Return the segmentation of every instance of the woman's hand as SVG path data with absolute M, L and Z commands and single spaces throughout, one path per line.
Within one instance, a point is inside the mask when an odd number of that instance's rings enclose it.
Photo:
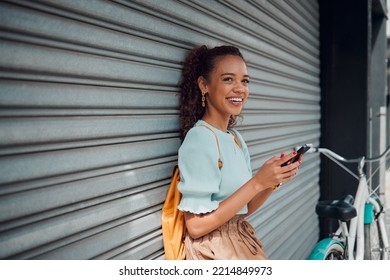
M 274 157 L 266 161 L 253 178 L 257 184 L 259 190 L 263 190 L 280 184 L 289 181 L 293 179 L 297 172 L 301 163 L 302 155 L 300 156 L 299 160 L 294 163 L 288 164 L 287 166 L 281 167 L 282 164 L 287 161 L 294 157 L 297 153 L 293 152 L 286 156 L 285 157 L 283 152 L 280 158 Z

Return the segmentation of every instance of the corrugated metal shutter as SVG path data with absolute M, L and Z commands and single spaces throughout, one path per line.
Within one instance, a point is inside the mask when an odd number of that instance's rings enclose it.
M 316 1 L 89 1 L 5 1 L 0 3 L 0 169 L 0 259 L 163 259 L 160 216 L 161 208 L 180 144 L 178 136 L 178 105 L 177 88 L 182 61 L 187 50 L 198 44 L 216 45 L 233 44 L 241 48 L 247 60 L 251 77 L 251 96 L 244 113 L 244 121 L 238 128 L 246 139 L 252 156 L 253 169 L 257 170 L 266 159 L 296 145 L 309 142 L 317 144 L 319 137 L 319 102 L 318 5 Z M 308 155 L 298 177 L 272 196 L 265 206 L 250 218 L 264 242 L 267 252 L 272 259 L 305 259 L 318 236 L 318 223 L 313 209 L 318 196 L 318 157 Z

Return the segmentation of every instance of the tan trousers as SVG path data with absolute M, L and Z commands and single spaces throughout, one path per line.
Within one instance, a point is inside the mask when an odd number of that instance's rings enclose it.
M 185 238 L 186 254 L 186 260 L 192 260 L 255 260 L 257 259 L 264 260 L 268 259 L 263 250 L 262 242 L 256 237 L 254 228 L 241 216 L 236 216 L 215 230 L 204 236 L 197 239 L 193 239 L 187 234 Z

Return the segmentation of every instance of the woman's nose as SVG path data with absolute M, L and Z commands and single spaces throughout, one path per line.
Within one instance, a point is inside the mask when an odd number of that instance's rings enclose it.
M 247 90 L 247 88 L 243 85 L 241 83 L 237 83 L 233 89 L 234 92 L 239 93 L 245 93 Z

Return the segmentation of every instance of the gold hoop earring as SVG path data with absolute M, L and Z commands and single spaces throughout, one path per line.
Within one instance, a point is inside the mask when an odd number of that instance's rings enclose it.
M 202 93 L 202 98 L 201 99 L 202 103 L 202 107 L 205 108 L 205 94 L 207 93 L 203 92 Z

